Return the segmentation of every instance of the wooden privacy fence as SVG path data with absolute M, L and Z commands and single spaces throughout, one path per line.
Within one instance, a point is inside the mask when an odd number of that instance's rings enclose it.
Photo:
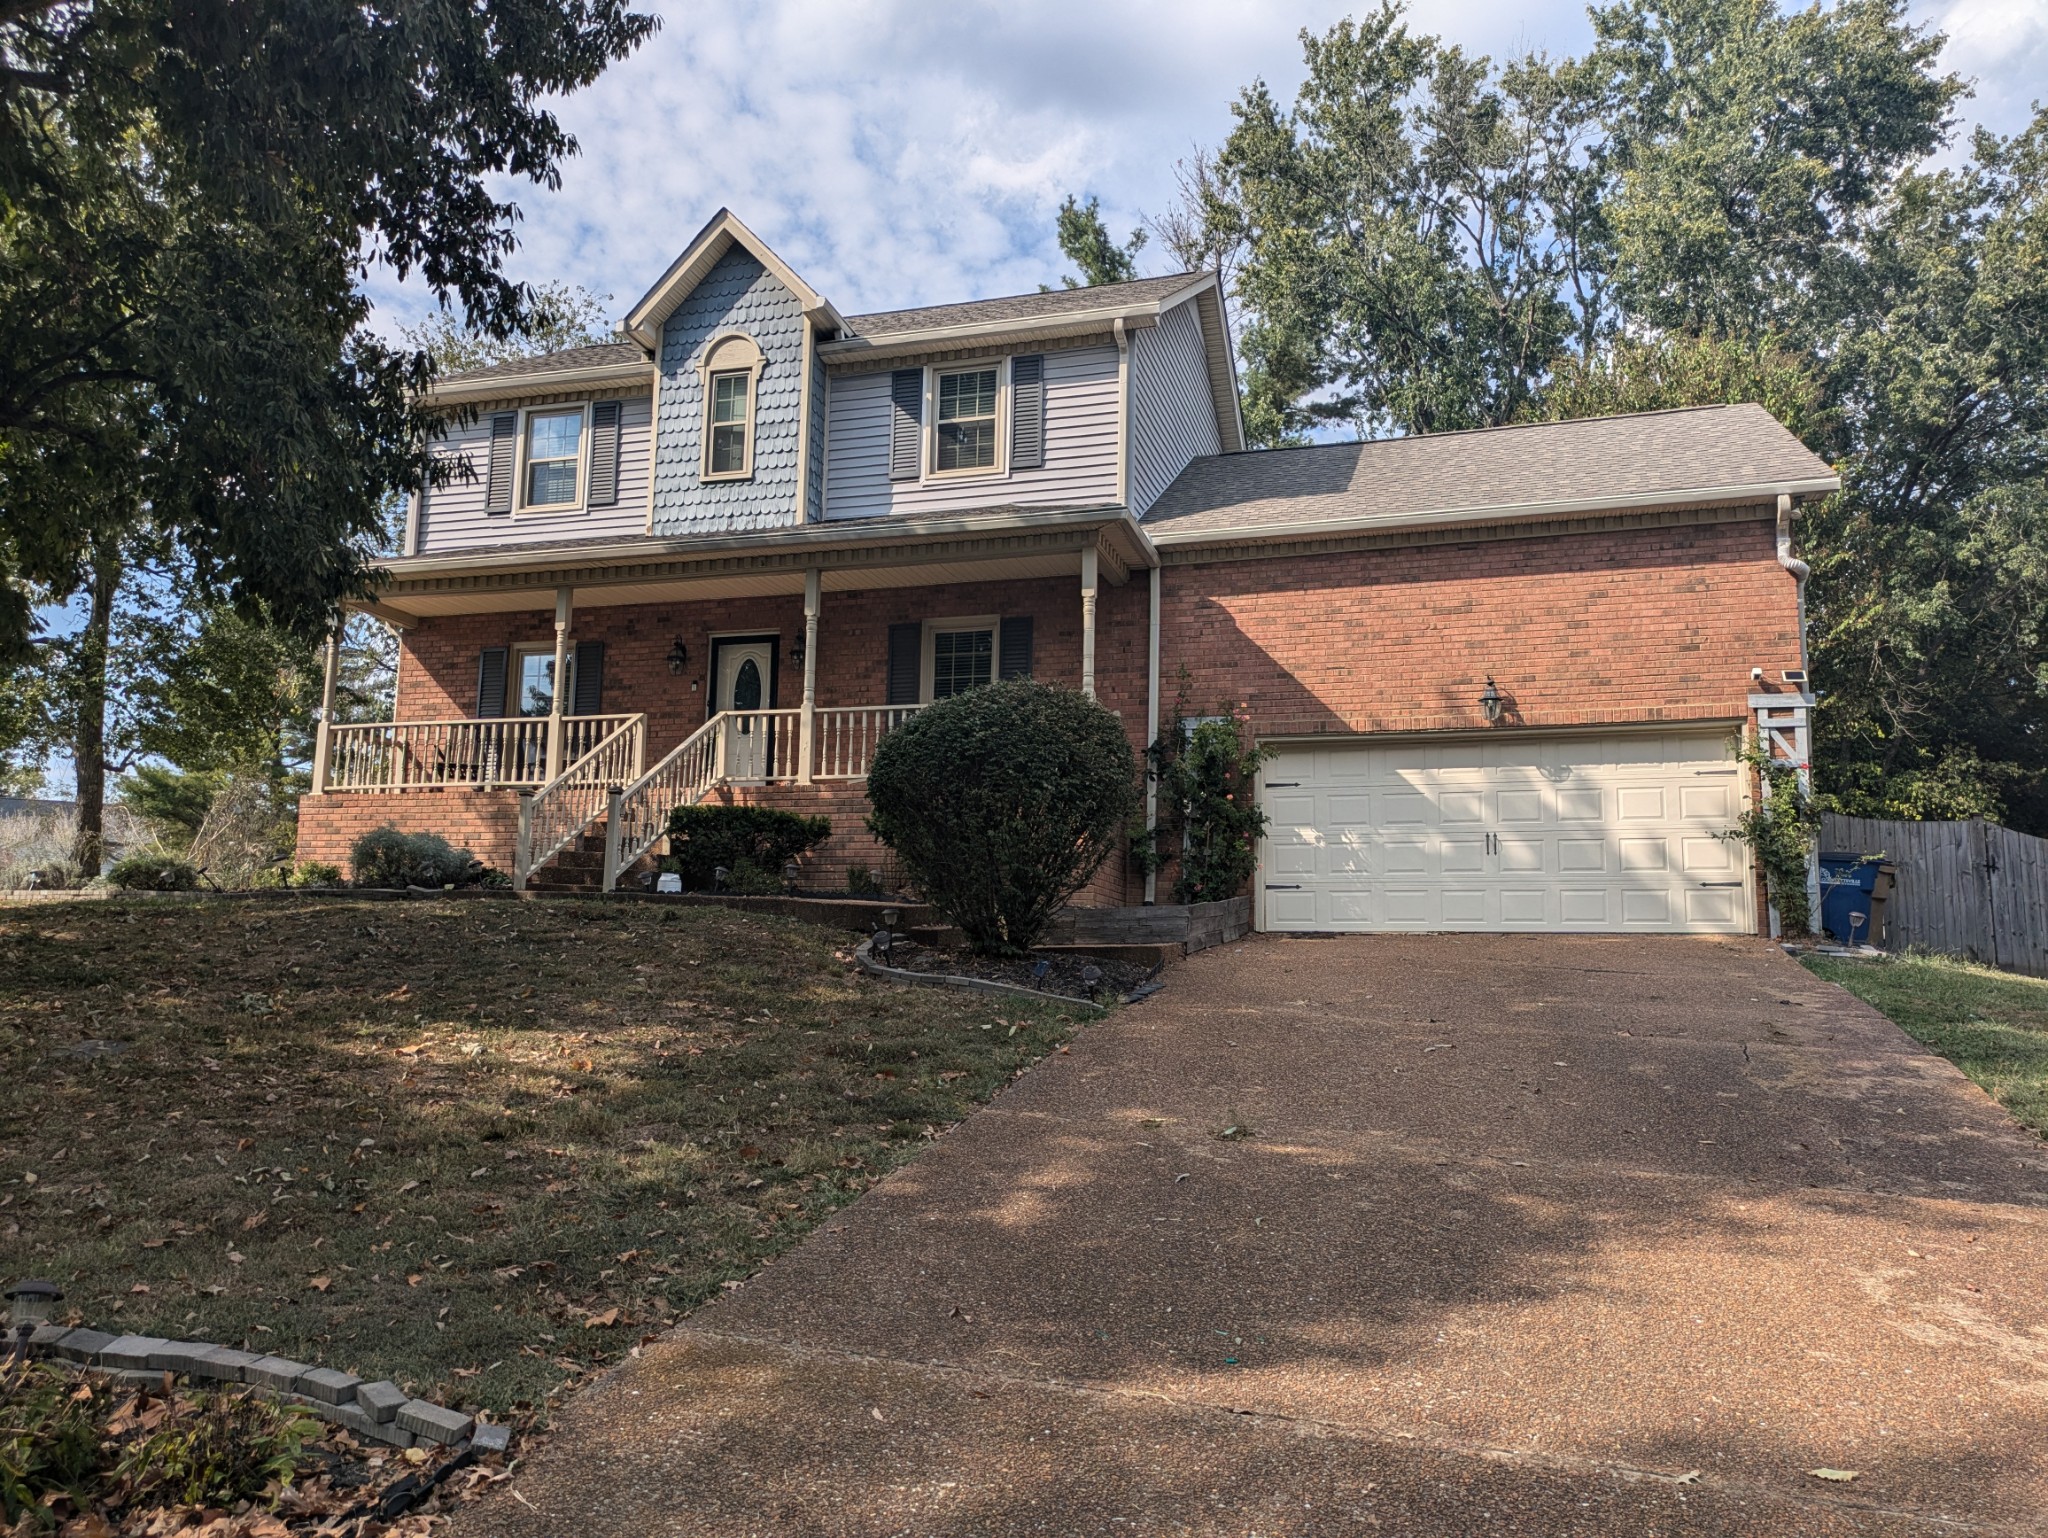
M 1898 870 L 1897 885 L 1888 902 L 1886 946 L 1895 950 L 1913 946 L 1949 953 L 2032 975 L 2048 976 L 2048 842 L 1980 819 L 1946 822 L 1891 821 L 1824 815 L 1821 827 L 1821 849 L 1885 856 Z

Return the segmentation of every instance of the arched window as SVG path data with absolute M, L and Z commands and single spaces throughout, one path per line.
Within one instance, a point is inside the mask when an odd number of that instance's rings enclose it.
M 706 481 L 745 480 L 752 475 L 755 429 L 755 404 L 765 359 L 758 345 L 747 334 L 735 332 L 716 337 L 705 348 L 699 368 L 705 400 L 701 478 Z

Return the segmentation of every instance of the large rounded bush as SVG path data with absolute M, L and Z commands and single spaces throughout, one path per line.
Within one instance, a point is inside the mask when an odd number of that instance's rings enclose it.
M 429 832 L 404 833 L 389 824 L 362 834 L 351 847 L 350 864 L 356 885 L 364 887 L 438 887 L 469 879 L 476 871 L 478 863 L 468 849 L 456 849 L 440 836 Z
M 980 952 L 1013 956 L 1029 948 L 1061 905 L 1086 883 L 1112 851 L 1134 810 L 1137 794 L 1135 757 L 1117 718 L 1093 700 L 1074 692 L 1020 679 L 978 688 L 929 706 L 883 738 L 874 754 L 868 781 L 872 831 L 897 853 L 907 874 Z

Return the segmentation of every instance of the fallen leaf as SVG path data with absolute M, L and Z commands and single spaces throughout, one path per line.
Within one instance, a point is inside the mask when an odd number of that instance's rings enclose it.
M 761 1151 L 756 1145 L 742 1145 L 738 1152 L 743 1159 L 754 1159 L 759 1157 Z
M 584 1322 L 584 1327 L 590 1329 L 611 1327 L 618 1322 L 620 1311 L 615 1307 L 587 1317 Z
M 427 1453 L 422 1448 L 413 1447 L 404 1450 L 403 1456 L 407 1462 L 416 1466 L 424 1464 L 427 1460 Z
M 245 1137 L 237 1140 L 235 1151 L 240 1152 L 248 1151 L 254 1147 L 254 1139 Z
M 241 1226 L 244 1231 L 251 1231 L 261 1228 L 269 1221 L 269 1213 L 267 1209 L 258 1211 L 245 1218 Z
M 163 1248 L 171 1242 L 167 1237 L 149 1240 L 141 1241 L 141 1248 L 152 1250 Z
M 141 1283 L 136 1283 L 127 1290 L 132 1295 L 146 1295 L 150 1294 L 151 1290 L 147 1284 Z
M 883 1413 L 879 1408 L 871 1408 L 870 1413 L 873 1419 L 877 1421 L 886 1423 L 886 1418 Z
M 324 1294 L 331 1288 L 332 1279 L 324 1275 L 311 1277 L 308 1284 L 309 1288 Z
M 455 1368 L 451 1370 L 454 1377 L 458 1379 L 466 1379 L 480 1376 L 481 1368 L 470 1367 L 472 1368 Z
M 234 1250 L 230 1250 L 227 1254 L 226 1258 L 230 1263 L 238 1265 L 242 1264 L 246 1259 L 246 1255 Z
M 420 1183 L 418 1180 L 408 1180 L 399 1187 L 399 1194 L 405 1194 L 419 1187 Z
M 1807 1471 L 1814 1477 L 1833 1482 L 1848 1483 L 1859 1477 L 1859 1471 L 1853 1471 L 1823 1467 Z

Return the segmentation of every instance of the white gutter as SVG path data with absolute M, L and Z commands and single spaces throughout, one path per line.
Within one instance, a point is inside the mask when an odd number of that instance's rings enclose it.
M 934 538 L 1041 531 L 1052 532 L 1117 524 L 1130 539 L 1142 565 L 1157 564 L 1157 551 L 1147 532 L 1122 507 L 1100 507 L 1058 512 L 892 519 L 885 529 L 868 520 L 818 523 L 719 536 L 691 536 L 574 547 L 544 546 L 509 553 L 505 548 L 456 555 L 392 559 L 381 566 L 385 577 L 399 581 L 482 572 L 547 572 L 564 568 L 686 560 L 710 555 L 765 554 L 840 546 L 857 549 L 919 542 Z
M 429 387 L 421 399 L 433 404 L 453 404 L 567 390 L 595 389 L 611 385 L 632 384 L 652 386 L 656 373 L 653 363 L 643 362 L 509 375 L 499 375 L 467 382 L 457 379 Z
M 1762 502 L 1784 497 L 1797 498 L 1827 494 L 1841 489 L 1838 476 L 1795 481 L 1671 489 L 1559 501 L 1492 505 L 1468 508 L 1429 510 L 1402 515 L 1363 514 L 1337 518 L 1176 530 L 1169 524 L 1148 530 L 1154 543 L 1161 548 L 1224 542 L 1236 539 L 1265 539 L 1566 517 L 1678 504 Z

